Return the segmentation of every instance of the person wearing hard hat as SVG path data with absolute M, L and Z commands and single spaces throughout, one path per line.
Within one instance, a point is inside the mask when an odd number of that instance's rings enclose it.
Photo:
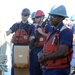
M 21 22 L 17 22 L 12 25 L 12 27 L 9 27 L 11 28 L 7 31 L 6 32 L 7 36 L 13 33 L 15 34 L 12 36 L 13 49 L 12 50 L 12 62 L 11 75 L 14 75 L 14 48 L 16 45 L 19 46 L 27 46 L 29 43 L 29 34 L 30 24 L 28 20 L 28 19 L 30 15 L 30 10 L 28 8 L 24 8 L 21 13 L 21 20 L 22 18 Z
M 35 16 L 36 12 L 34 12 L 31 14 L 31 18 L 34 24 L 35 21 Z
M 30 10 L 27 8 L 26 8 L 22 10 L 21 15 L 22 21 L 20 22 L 21 24 L 29 23 L 28 20 L 28 19 L 30 15 Z M 7 35 L 9 35 L 15 31 L 15 26 L 16 22 L 7 32 L 6 30 Z M 24 25 L 22 25 L 22 26 L 23 26 Z
M 29 32 L 31 32 L 30 35 L 31 35 L 30 38 L 30 44 L 32 40 L 34 40 L 32 48 L 29 49 L 31 49 L 30 52 L 30 75 L 42 75 L 41 66 L 40 68 L 40 63 L 38 61 L 38 57 L 37 56 L 38 52 L 42 51 L 44 43 L 48 34 L 49 31 L 49 34 L 52 30 L 52 29 L 49 24 L 48 26 L 45 22 L 44 26 L 45 24 L 44 28 L 42 27 L 41 29 L 41 27 L 44 22 L 44 17 L 45 15 L 43 11 L 41 10 L 37 10 L 35 15 L 35 19 L 37 24 L 37 26 L 36 28 L 34 24 L 30 26 L 32 27 L 31 28 L 30 31 L 31 29 L 33 30 Z M 38 33 L 36 36 L 37 31 L 40 35 L 39 37 Z M 37 38 L 37 36 L 38 36 L 38 37 Z
M 36 12 L 34 12 L 31 14 L 31 18 L 33 23 L 30 25 L 35 25 L 33 26 L 37 27 L 37 22 L 36 24 L 35 16 Z
M 72 26 L 71 28 L 73 32 L 73 53 L 71 63 L 71 68 L 74 69 L 75 72 L 75 15 L 72 15 L 70 19 Z M 72 69 L 71 72 L 73 71 Z M 74 74 L 75 74 L 75 73 L 74 72 Z
M 72 58 L 71 59 L 72 55 L 72 43 L 73 35 L 71 30 L 66 27 L 63 23 L 63 21 L 67 16 L 66 9 L 64 5 L 60 5 L 56 4 L 57 5 L 54 5 L 51 9 L 49 13 L 50 17 L 50 21 L 51 25 L 55 26 L 54 27 L 54 30 L 53 31 L 49 36 L 46 41 L 44 45 L 43 51 L 38 53 L 38 61 L 40 62 L 42 69 L 42 73 L 43 71 L 42 75 L 69 75 L 70 73 L 70 62 Z
M 72 15 L 70 19 L 71 23 L 74 24 L 75 24 L 75 15 Z

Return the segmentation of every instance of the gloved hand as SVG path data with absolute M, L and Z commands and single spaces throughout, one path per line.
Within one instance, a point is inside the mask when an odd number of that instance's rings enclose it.
M 46 55 L 45 53 L 41 52 L 39 52 L 38 55 L 38 60 L 41 64 L 42 63 L 47 60 Z

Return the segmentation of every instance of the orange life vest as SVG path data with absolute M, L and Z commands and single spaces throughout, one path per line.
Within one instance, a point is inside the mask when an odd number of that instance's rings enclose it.
M 29 33 L 30 25 L 25 25 L 25 27 L 20 29 L 19 26 L 21 24 L 16 24 L 15 27 L 15 32 L 13 36 L 12 37 L 12 43 L 17 44 L 28 45 L 29 41 Z
M 38 45 L 35 47 L 43 47 L 44 45 L 45 40 L 46 42 L 46 37 L 42 35 L 40 35 L 39 39 L 38 37 L 38 42 L 34 42 L 35 45 Z M 35 33 L 36 33 L 37 27 L 35 27 L 34 32 Z M 42 31 L 45 32 L 45 26 Z M 37 39 L 34 40 L 37 41 Z
M 45 64 L 43 65 L 42 66 L 42 67 L 48 69 L 61 68 L 62 69 L 68 67 L 70 63 L 72 56 L 72 48 L 70 48 L 64 57 L 54 60 L 48 60 L 42 64 Z M 57 33 L 57 31 L 48 41 L 48 43 L 47 41 L 44 47 L 44 53 L 49 54 L 50 54 L 58 50 L 60 45 L 59 42 L 59 34 L 62 32 Z M 62 29 L 62 31 L 63 31 L 63 30 Z

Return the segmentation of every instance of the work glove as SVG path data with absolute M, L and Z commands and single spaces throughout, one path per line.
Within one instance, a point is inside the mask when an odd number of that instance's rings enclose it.
M 47 60 L 46 55 L 46 54 L 41 51 L 42 52 L 39 52 L 37 56 L 38 56 L 38 61 L 41 63 L 45 62 Z

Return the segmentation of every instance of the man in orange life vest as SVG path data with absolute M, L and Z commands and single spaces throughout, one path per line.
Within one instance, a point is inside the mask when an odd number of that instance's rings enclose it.
M 44 21 L 43 22 L 45 14 L 44 13 L 42 10 L 37 10 L 35 15 L 35 19 L 36 23 L 33 23 L 30 27 L 30 40 L 34 39 L 35 40 L 37 40 L 35 36 L 34 35 L 36 34 L 37 30 L 40 35 L 38 38 L 39 39 L 38 42 L 36 42 L 34 41 L 34 44 L 37 43 L 36 47 L 31 49 L 30 52 L 30 75 L 42 75 L 41 66 L 40 68 L 40 63 L 38 61 L 38 57 L 37 56 L 38 52 L 40 52 L 43 48 L 43 46 L 49 31 L 51 32 L 52 31 L 52 27 L 51 29 L 50 25 L 47 25 L 43 28 L 42 29 L 40 28 Z M 35 25 L 36 24 L 38 25 Z
M 57 5 L 54 5 L 51 9 L 49 13 L 50 17 L 50 21 L 51 25 L 55 26 L 54 27 L 54 31 L 49 36 L 44 45 L 44 47 L 42 51 L 38 53 L 38 61 L 40 62 L 42 69 L 42 73 L 43 71 L 42 75 L 69 75 L 70 73 L 70 63 L 72 56 L 72 44 L 73 34 L 71 30 L 65 27 L 62 21 L 67 17 L 66 10 L 65 6 L 64 5 L 60 5 L 56 4 Z
M 30 29 L 30 24 L 28 20 L 28 19 L 30 15 L 30 10 L 28 8 L 23 9 L 21 13 L 22 21 L 21 22 L 17 22 L 17 23 L 13 24 L 13 26 L 8 31 L 6 31 L 7 35 L 10 35 L 11 33 L 14 33 L 13 37 L 12 37 L 12 42 L 14 45 L 13 45 L 13 49 L 12 49 L 12 69 L 11 69 L 11 75 L 14 75 L 14 56 L 13 56 L 14 55 L 14 46 L 16 46 L 16 45 L 28 45 L 29 42 L 29 29 Z M 15 32 L 15 33 L 14 32 Z

